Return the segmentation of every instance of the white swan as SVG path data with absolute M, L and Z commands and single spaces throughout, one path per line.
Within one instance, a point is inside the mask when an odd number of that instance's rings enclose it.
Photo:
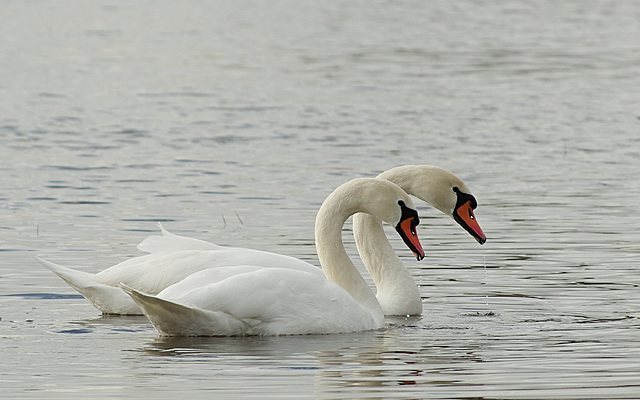
M 315 233 L 317 254 L 327 278 L 296 269 L 265 267 L 254 265 L 214 268 L 195 273 L 178 283 L 167 288 L 154 297 L 122 284 L 123 289 L 136 301 L 161 335 L 182 336 L 271 335 L 354 332 L 384 327 L 384 314 L 376 298 L 346 253 L 342 241 L 342 227 L 349 216 L 359 212 L 372 214 L 394 226 L 410 249 L 420 258 L 424 255 L 415 231 L 418 215 L 409 196 L 393 183 L 375 178 L 359 178 L 345 183 L 332 192 L 323 203 L 316 217 Z
M 413 278 L 389 243 L 383 229 L 381 221 L 373 215 L 361 213 L 353 216 L 353 231 L 360 256 L 375 284 L 377 291 L 376 295 L 385 315 L 417 315 L 422 313 L 421 294 Z M 451 216 L 481 244 L 485 243 L 486 237 L 476 220 L 473 212 L 477 204 L 469 189 L 461 180 L 451 173 L 441 168 L 427 165 L 409 165 L 394 168 L 379 174 L 378 178 L 389 180 L 399 186 L 407 193 L 415 196 L 428 203 L 447 215 Z
M 250 249 L 219 246 L 201 240 L 175 235 L 167 231 L 160 225 L 162 236 L 150 235 L 137 248 L 150 254 L 130 259 L 95 274 L 88 273 L 59 265 L 36 257 L 38 261 L 59 276 L 105 314 L 142 314 L 141 310 L 134 301 L 117 287 L 120 282 L 146 293 L 155 294 L 195 272 L 210 268 L 258 263 L 262 266 L 283 267 L 297 269 L 323 276 L 322 271 L 313 265 L 292 257 Z M 354 218 L 354 234 L 361 257 L 377 288 L 377 297 L 386 315 L 416 315 L 421 313 L 422 307 L 419 290 L 410 273 L 395 254 L 384 233 L 380 220 L 367 214 L 357 214 Z M 479 226 L 467 216 L 472 215 L 475 202 L 466 185 L 451 173 L 438 167 L 422 165 L 398 167 L 382 173 L 378 177 L 394 182 L 407 192 L 423 200 L 456 219 L 482 243 L 486 240 Z

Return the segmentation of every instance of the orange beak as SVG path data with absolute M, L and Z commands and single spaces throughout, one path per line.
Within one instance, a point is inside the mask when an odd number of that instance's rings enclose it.
M 405 243 L 414 254 L 418 261 L 422 260 L 425 256 L 423 248 L 420 242 L 416 232 L 416 227 L 419 222 L 418 217 L 411 217 L 403 220 L 397 225 L 396 229 L 402 238 Z
M 467 201 L 458 207 L 454 212 L 453 216 L 456 221 L 482 245 L 486 242 L 486 237 L 479 225 L 474 215 L 472 206 L 471 201 Z

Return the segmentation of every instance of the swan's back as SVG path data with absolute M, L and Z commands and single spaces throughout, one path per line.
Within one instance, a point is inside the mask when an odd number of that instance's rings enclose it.
M 283 255 L 250 249 L 219 247 L 219 250 L 184 250 L 169 252 L 154 253 L 128 260 L 96 274 L 96 281 L 107 285 L 116 286 L 120 283 L 124 283 L 134 288 L 150 294 L 157 294 L 162 290 L 180 281 L 198 271 L 225 266 L 249 265 L 258 263 L 262 266 L 296 269 L 323 276 L 321 269 L 299 259 Z
M 126 260 L 96 274 L 94 278 L 96 282 L 111 286 L 117 286 L 122 283 L 148 294 L 156 294 L 171 285 L 180 281 L 190 275 L 201 270 L 223 266 L 254 265 L 298 269 L 323 276 L 321 269 L 299 259 L 284 255 L 251 249 L 220 246 L 201 240 L 172 234 L 159 225 L 162 231 L 162 236 L 156 235 L 147 236 L 137 247 L 150 254 Z
M 161 230 L 162 236 L 156 235 L 151 235 L 145 238 L 137 247 L 141 251 L 156 255 L 164 253 L 186 250 L 217 250 L 224 249 L 225 247 L 198 239 L 177 235 L 168 231 L 160 224 L 158 224 Z

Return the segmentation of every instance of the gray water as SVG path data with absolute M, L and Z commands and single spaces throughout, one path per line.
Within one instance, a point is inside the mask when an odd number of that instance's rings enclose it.
M 3 398 L 192 398 L 424 398 L 569 399 L 640 398 L 640 239 L 637 203 L 640 196 L 640 6 L 637 1 L 376 1 L 372 2 L 254 1 L 33 1 L 3 1 L 0 11 L 0 355 L 0 387 Z M 434 164 L 450 170 L 466 181 L 481 204 L 475 213 L 489 240 L 482 248 L 448 217 L 421 203 L 419 232 L 428 257 L 419 264 L 391 231 L 389 237 L 420 286 L 424 301 L 422 317 L 389 319 L 384 330 L 345 335 L 251 338 L 161 339 L 144 317 L 104 317 L 62 281 L 33 261 L 33 254 L 93 272 L 140 254 L 134 246 L 157 229 L 157 220 L 173 232 L 228 245 L 251 247 L 293 255 L 317 264 L 313 243 L 314 214 L 325 196 L 342 182 L 404 164 Z M 347 223 L 344 237 L 349 254 L 357 255 Z

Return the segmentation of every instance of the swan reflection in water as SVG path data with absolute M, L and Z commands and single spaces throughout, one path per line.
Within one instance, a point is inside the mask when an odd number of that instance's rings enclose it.
M 455 386 L 455 368 L 462 368 L 471 361 L 482 362 L 481 358 L 476 353 L 476 345 L 465 340 L 465 348 L 451 348 L 439 342 L 438 333 L 449 336 L 460 327 L 426 327 L 420 324 L 420 317 L 402 318 L 387 318 L 387 329 L 345 334 L 338 336 L 331 335 L 258 336 L 246 337 L 160 337 L 152 339 L 127 356 L 130 362 L 147 366 L 151 357 L 157 365 L 183 363 L 186 368 L 194 368 L 197 364 L 199 371 L 193 379 L 206 381 L 222 393 L 227 389 L 232 393 L 237 393 L 237 385 L 240 381 L 247 393 L 267 393 L 274 384 L 274 372 L 279 383 L 286 382 L 294 393 L 332 393 L 338 395 L 344 390 L 356 387 L 366 387 L 385 398 L 385 391 L 397 391 L 401 385 L 406 390 L 419 390 L 436 382 L 443 386 Z M 461 344 L 455 340 L 446 343 L 453 346 Z

